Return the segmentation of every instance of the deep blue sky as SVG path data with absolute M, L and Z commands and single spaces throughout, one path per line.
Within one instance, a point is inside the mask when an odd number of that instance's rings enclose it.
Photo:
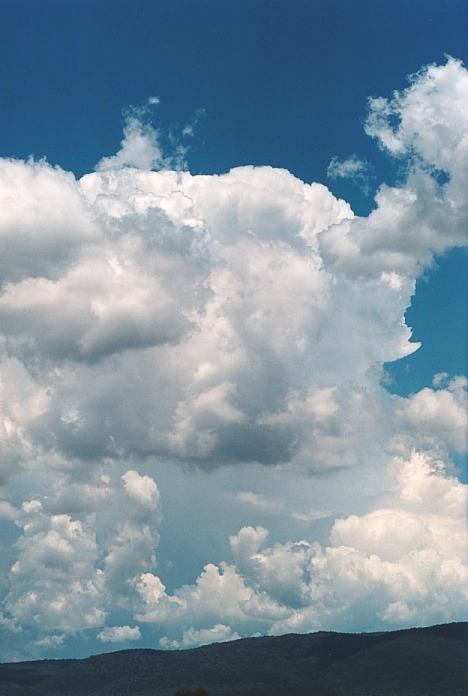
M 141 104 L 152 94 L 162 98 L 156 113 L 158 124 L 167 129 L 181 127 L 203 109 L 188 161 L 192 172 L 221 172 L 245 163 L 284 166 L 302 179 L 328 182 L 334 192 L 350 201 L 359 214 L 370 210 L 373 196 L 365 196 L 352 184 L 326 181 L 326 168 L 332 156 L 345 157 L 354 153 L 371 161 L 375 172 L 374 184 L 394 181 L 398 173 L 363 131 L 367 96 L 388 95 L 393 89 L 405 87 L 405 76 L 429 62 L 443 62 L 445 52 L 467 61 L 468 2 L 464 0 L 287 0 L 137 0 L 2 0 L 0 11 L 0 155 L 13 157 L 42 156 L 80 175 L 91 169 L 102 156 L 116 151 L 121 138 L 122 110 L 130 104 Z M 460 279 L 465 263 L 463 255 L 453 253 L 429 279 L 421 282 L 409 322 L 415 329 L 415 339 L 423 338 L 425 348 L 391 370 L 397 381 L 392 388 L 403 393 L 422 387 L 436 371 L 459 372 L 465 365 L 466 347 L 464 325 L 465 289 Z

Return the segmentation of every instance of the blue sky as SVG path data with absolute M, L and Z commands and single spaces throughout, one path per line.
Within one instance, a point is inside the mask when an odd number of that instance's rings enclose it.
M 317 630 L 375 630 L 465 618 L 463 538 L 465 462 L 466 282 L 466 119 L 468 99 L 466 1 L 210 1 L 4 1 L 0 9 L 0 158 L 0 253 L 0 544 L 0 659 L 88 654 L 125 646 L 182 647 L 254 634 Z M 458 568 L 454 582 L 445 580 L 444 567 Z M 446 589 L 450 601 L 437 603 Z
M 406 77 L 428 63 L 442 61 L 446 53 L 467 60 L 464 26 L 468 20 L 468 8 L 465 0 L 431 1 L 359 2 L 294 0 L 285 12 L 284 1 L 228 2 L 181 0 L 174 2 L 140 0 L 136 6 L 126 0 L 65 2 L 46 0 L 42 3 L 6 0 L 1 10 L 0 63 L 2 106 L 0 117 L 0 150 L 3 156 L 46 158 L 79 176 L 91 170 L 104 153 L 114 153 L 121 139 L 122 111 L 132 104 L 142 104 L 154 93 L 162 99 L 152 118 L 169 132 L 195 120 L 195 134 L 187 160 L 192 173 L 220 173 L 242 164 L 269 165 L 286 168 L 303 180 L 326 182 L 336 195 L 349 201 L 357 213 L 364 214 L 372 210 L 374 189 L 383 181 L 392 182 L 399 177 L 398 166 L 367 137 L 363 129 L 367 98 L 402 88 Z M 439 260 L 440 274 L 427 273 L 434 283 L 422 281 L 416 307 L 408 314 L 419 341 L 424 339 L 424 349 L 389 370 L 396 382 L 389 387 L 402 395 L 426 385 L 433 371 L 461 372 L 466 362 L 466 334 L 461 328 L 465 311 L 464 255 L 458 254 Z M 345 158 L 355 153 L 373 165 L 367 196 L 356 182 L 327 180 L 326 171 L 332 157 Z
M 157 116 L 166 127 L 182 125 L 199 110 L 206 110 L 189 161 L 194 172 L 220 172 L 244 163 L 284 166 L 304 180 L 322 180 L 331 156 L 347 157 L 351 151 L 373 159 L 379 172 L 386 171 L 386 159 L 378 157 L 362 128 L 367 96 L 387 93 L 405 86 L 405 76 L 430 62 L 440 62 L 446 52 L 463 59 L 467 54 L 463 28 L 468 12 L 465 2 L 402 1 L 373 3 L 321 2 L 293 0 L 285 12 L 283 1 L 249 2 L 139 1 L 135 7 L 125 0 L 66 2 L 46 0 L 40 3 L 8 0 L 2 4 L 1 45 L 1 81 L 2 88 L 1 151 L 12 156 L 40 155 L 80 174 L 91 169 L 104 152 L 114 152 L 121 135 L 120 111 L 129 105 L 142 103 L 153 93 L 163 99 Z

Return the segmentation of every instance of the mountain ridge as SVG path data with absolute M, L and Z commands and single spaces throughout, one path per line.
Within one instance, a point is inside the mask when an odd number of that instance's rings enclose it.
M 181 650 L 165 650 L 146 648 L 117 650 L 80 659 L 51 659 L 0 664 L 0 696 L 134 696 L 174 696 L 178 690 L 203 687 L 210 696 L 303 696 L 439 696 L 465 696 L 468 691 L 468 622 L 455 622 L 427 627 L 368 633 L 342 633 L 323 631 L 306 634 L 291 634 L 245 638 Z

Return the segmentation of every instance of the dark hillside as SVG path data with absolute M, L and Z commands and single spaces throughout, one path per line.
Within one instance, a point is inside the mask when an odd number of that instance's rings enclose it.
M 174 696 L 178 690 L 202 687 L 212 696 L 466 696 L 468 692 L 468 622 L 420 629 L 368 634 L 320 633 L 244 639 L 185 651 L 128 650 L 100 655 L 81 660 L 49 660 L 0 665 L 0 696 Z

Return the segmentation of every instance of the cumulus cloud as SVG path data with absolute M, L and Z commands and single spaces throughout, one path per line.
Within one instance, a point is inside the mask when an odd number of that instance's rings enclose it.
M 17 518 L 18 512 L 16 508 L 7 501 L 3 500 L 0 500 L 0 521 L 15 521 Z
M 467 72 L 461 62 L 451 58 L 442 66 L 429 66 L 413 76 L 409 87 L 401 92 L 395 92 L 392 99 L 374 98 L 369 101 L 369 112 L 365 131 L 394 156 L 406 157 L 409 174 L 404 184 L 398 187 L 381 186 L 376 198 L 377 208 L 366 218 L 358 218 L 335 227 L 322 235 L 322 254 L 327 265 L 352 276 L 379 274 L 383 271 L 415 274 L 422 266 L 430 263 L 434 254 L 442 253 L 454 245 L 463 244 L 466 237 L 467 206 L 466 195 L 468 176 L 466 169 L 468 150 L 466 131 L 468 81 Z M 434 175 L 442 171 L 448 178 L 441 186 Z
M 24 625 L 54 637 L 110 624 L 141 622 L 159 627 L 170 647 L 230 636 L 329 627 L 386 625 L 390 622 L 445 620 L 462 609 L 465 571 L 460 553 L 462 487 L 446 473 L 449 450 L 466 448 L 463 381 L 439 374 L 432 385 L 407 398 L 389 395 L 382 384 L 383 365 L 417 350 L 404 319 L 420 272 L 437 255 L 465 242 L 466 225 L 468 73 L 461 63 L 450 58 L 444 66 L 429 66 L 413 77 L 407 90 L 370 101 L 366 132 L 406 167 L 406 177 L 396 186 L 381 186 L 371 215 L 360 217 L 322 185 L 304 183 L 285 170 L 245 165 L 222 175 L 194 176 L 180 167 L 183 149 L 167 157 L 161 133 L 148 122 L 146 108 L 129 110 L 120 150 L 80 179 L 44 162 L 0 160 L 0 518 L 17 531 L 4 598 L 4 627 Z M 326 501 L 308 512 L 288 509 L 281 496 L 281 473 L 287 467 L 299 477 L 354 469 L 357 477 L 372 468 L 387 489 L 360 499 L 358 512 L 334 520 L 329 545 L 306 539 L 275 543 L 263 527 L 245 527 L 230 539 L 231 561 L 207 563 L 195 583 L 168 590 L 156 561 L 161 516 L 159 488 L 151 473 L 155 461 L 210 471 L 225 465 L 265 464 L 264 481 L 278 475 L 277 487 L 263 491 L 261 477 L 248 488 L 236 481 L 224 499 L 250 515 L 275 512 L 303 524 L 328 514 Z M 362 172 L 361 163 L 354 159 L 333 164 L 331 175 Z
M 64 632 L 72 632 L 101 625 L 105 617 L 100 598 L 103 579 L 102 571 L 96 568 L 97 550 L 94 530 L 65 514 L 46 517 L 40 509 L 27 507 L 25 511 L 24 534 L 18 542 L 19 555 L 11 569 L 11 588 L 5 599 L 5 608 L 18 622 L 40 626 L 42 630 L 58 630 Z
M 329 545 L 323 547 L 315 541 L 306 540 L 268 545 L 268 531 L 264 528 L 245 527 L 230 539 L 234 562 L 207 566 L 194 585 L 181 588 L 171 597 L 160 591 L 153 598 L 150 612 L 139 617 L 143 621 L 157 621 L 174 630 L 188 622 L 206 625 L 215 616 L 231 629 L 248 634 L 257 630 L 274 634 L 290 631 L 303 632 L 318 629 L 389 627 L 393 625 L 420 625 L 466 618 L 468 566 L 466 556 L 466 504 L 467 486 L 447 475 L 441 462 L 431 460 L 428 456 L 415 453 L 407 460 L 393 460 L 393 491 L 379 502 L 384 505 L 362 515 L 353 515 L 336 519 L 331 529 Z M 164 647 L 188 647 L 186 632 L 180 639 L 163 639 Z M 188 637 L 205 641 L 195 630 Z M 206 602 L 206 593 L 211 594 L 211 600 Z
M 0 298 L 3 364 L 13 366 L 36 408 L 31 413 L 5 413 L 4 439 L 10 461 L 37 447 L 81 459 L 166 456 L 210 468 L 226 461 L 297 462 L 313 471 L 348 465 L 363 455 L 346 446 L 351 432 L 361 441 L 361 423 L 347 423 L 343 411 L 350 398 L 356 401 L 351 418 L 366 409 L 367 393 L 376 394 L 382 363 L 403 357 L 418 348 L 403 320 L 422 263 L 430 263 L 432 255 L 463 242 L 467 206 L 462 196 L 465 155 L 466 70 L 452 58 L 443 66 L 431 66 L 414 77 L 410 87 L 384 103 L 371 100 L 367 131 L 388 149 L 409 161 L 408 179 L 398 187 L 382 187 L 376 197 L 377 208 L 367 218 L 355 217 L 347 204 L 318 184 L 304 184 L 282 169 L 242 167 L 221 176 L 193 176 L 187 172 L 151 171 L 154 143 L 141 142 L 150 159 L 138 165 L 118 154 L 114 163 L 76 181 L 74 177 L 44 163 L 3 161 L 8 200 L 20 200 L 20 207 L 1 209 L 6 247 L 21 243 L 25 251 L 9 261 Z M 130 129 L 145 129 L 139 109 L 130 112 Z M 429 113 L 437 127 L 415 126 L 420 112 Z M 432 170 L 444 168 L 449 180 L 440 186 Z M 387 113 L 401 121 L 397 128 L 384 123 Z M 362 169 L 356 159 L 346 169 Z M 8 373 L 2 380 L 2 389 L 8 389 Z
M 405 400 L 401 406 L 400 415 L 410 427 L 416 428 L 421 444 L 425 442 L 435 446 L 439 443 L 445 441 L 453 448 L 461 452 L 466 452 L 467 445 L 466 396 L 466 380 L 462 378 L 455 378 L 448 383 L 447 388 L 441 388 L 435 389 L 425 388 Z M 436 386 L 440 386 L 440 379 L 435 379 Z
M 123 626 L 116 626 L 103 629 L 97 636 L 100 641 L 107 643 L 114 643 L 138 640 L 142 637 L 138 626 L 131 627 L 127 625 Z
M 152 478 L 131 470 L 121 477 L 123 486 L 105 476 L 90 483 L 71 482 L 69 475 L 59 475 L 45 497 L 23 501 L 22 510 L 15 515 L 15 519 L 22 532 L 16 543 L 18 555 L 10 570 L 10 588 L 3 605 L 14 620 L 46 630 L 60 631 L 64 634 L 101 626 L 110 610 L 131 605 L 131 586 L 141 573 L 155 567 L 154 553 L 160 539 L 154 525 L 159 521 L 158 490 Z M 74 509 L 74 516 L 60 511 Z M 69 500 L 74 498 L 79 502 L 74 505 Z
M 150 508 L 154 508 L 158 505 L 159 499 L 159 492 L 156 482 L 149 476 L 142 476 L 137 472 L 133 470 L 129 470 L 121 477 L 124 483 L 125 489 L 128 495 L 138 501 L 143 505 Z
M 23 161 L 8 159 L 0 159 L 0 197 L 1 205 L 0 228 L 0 283 L 2 287 L 9 283 L 15 283 L 32 278 L 57 278 L 78 257 L 82 246 L 99 240 L 99 231 L 87 209 L 85 200 L 73 175 L 43 161 Z

